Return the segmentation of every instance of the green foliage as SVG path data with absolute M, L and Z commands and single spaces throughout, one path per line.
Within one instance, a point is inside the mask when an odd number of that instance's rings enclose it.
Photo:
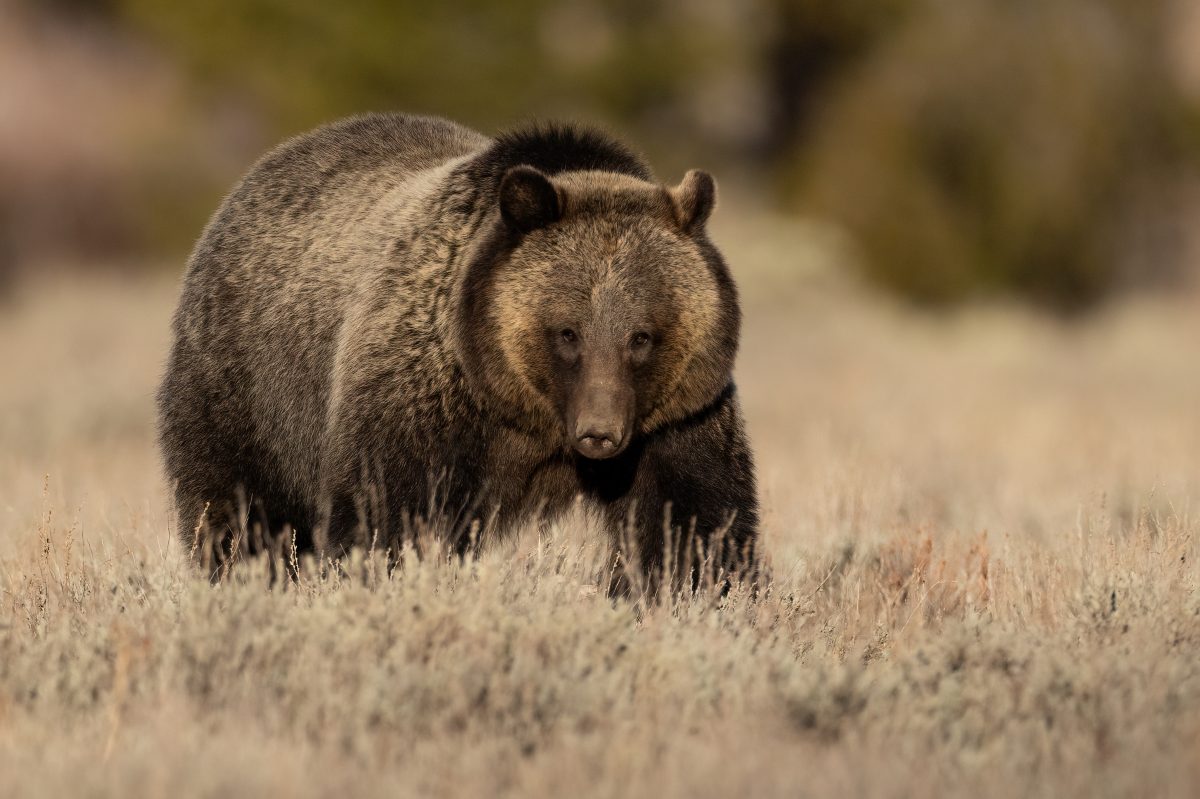
M 215 0 L 201 4 L 148 0 L 120 0 L 124 16 L 166 44 L 210 85 L 246 91 L 267 109 L 268 117 L 284 130 L 300 129 L 329 118 L 370 109 L 395 108 L 448 115 L 476 125 L 495 126 L 557 110 L 599 112 L 632 119 L 675 92 L 703 56 L 691 46 L 705 35 L 679 36 L 673 26 L 683 22 L 661 4 L 644 4 L 629 0 L 606 4 L 519 0 L 499 4 L 477 0 L 401 3 L 372 0 L 356 3 L 331 3 L 315 0 Z
M 1178 100 L 1169 94 L 1169 81 L 1155 45 L 1152 15 L 1115 2 L 1015 3 L 1001 0 L 928 4 L 872 55 L 826 115 L 813 148 L 796 153 L 785 191 L 845 223 L 860 244 L 868 274 L 880 283 L 920 302 L 943 303 L 981 294 L 1009 293 L 1067 308 L 1084 306 L 1111 289 L 1119 277 L 1122 236 L 1147 192 L 1159 190 L 1178 155 L 1168 130 Z

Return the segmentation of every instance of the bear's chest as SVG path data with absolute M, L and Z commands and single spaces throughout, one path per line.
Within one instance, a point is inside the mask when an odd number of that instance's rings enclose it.
M 556 516 L 568 507 L 581 491 L 572 456 L 549 447 L 546 442 L 534 442 L 521 434 L 507 431 L 494 437 L 480 466 L 490 505 L 497 511 L 499 524 L 505 533 L 530 523 L 536 524 Z

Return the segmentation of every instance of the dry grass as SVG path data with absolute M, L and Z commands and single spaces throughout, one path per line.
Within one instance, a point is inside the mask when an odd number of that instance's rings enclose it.
M 979 795 L 1192 795 L 1200 773 L 1200 612 L 1193 498 L 1200 495 L 1200 306 L 1188 298 L 1129 304 L 1079 328 L 1065 328 L 1004 308 L 929 321 L 862 297 L 826 271 L 815 231 L 723 230 L 746 284 L 749 320 L 739 378 L 759 458 L 766 513 L 764 544 L 777 578 L 763 598 L 701 596 L 638 612 L 595 591 L 603 564 L 583 524 L 568 523 L 547 540 L 525 539 L 465 565 L 434 558 L 410 562 L 390 578 L 366 562 L 349 577 L 266 590 L 262 568 L 214 589 L 183 566 L 152 444 L 151 397 L 163 351 L 172 285 L 103 283 L 29 288 L 0 318 L 0 795 L 485 795 L 918 796 L 937 791 Z M 812 263 L 801 280 L 783 271 Z

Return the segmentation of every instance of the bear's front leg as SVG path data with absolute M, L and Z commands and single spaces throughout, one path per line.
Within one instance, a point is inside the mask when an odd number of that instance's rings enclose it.
M 665 581 L 674 589 L 700 586 L 706 579 L 723 580 L 733 574 L 750 579 L 756 578 L 756 545 L 758 514 L 754 468 L 735 391 L 731 385 L 715 403 L 698 415 L 651 434 L 630 453 L 626 486 L 612 480 L 604 487 L 610 496 L 602 496 L 619 554 L 627 564 L 637 564 L 639 574 L 627 576 L 625 581 L 643 579 L 652 592 Z
M 475 537 L 490 517 L 493 502 L 483 475 L 486 462 L 477 426 L 458 425 L 431 412 L 418 421 L 393 412 L 396 403 L 385 403 L 383 412 L 372 413 L 370 404 L 346 408 L 332 427 L 322 465 L 321 494 L 323 539 L 318 547 L 331 557 L 342 557 L 354 546 L 396 552 L 406 544 L 420 544 L 423 538 L 437 539 L 455 553 L 463 554 L 475 544 Z

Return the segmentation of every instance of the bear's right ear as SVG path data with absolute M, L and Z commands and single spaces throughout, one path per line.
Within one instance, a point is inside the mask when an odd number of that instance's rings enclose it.
M 546 226 L 561 218 L 563 203 L 558 190 L 547 175 L 530 166 L 521 165 L 508 169 L 501 182 L 499 192 L 499 205 L 502 218 L 509 227 L 521 233 L 527 233 Z

